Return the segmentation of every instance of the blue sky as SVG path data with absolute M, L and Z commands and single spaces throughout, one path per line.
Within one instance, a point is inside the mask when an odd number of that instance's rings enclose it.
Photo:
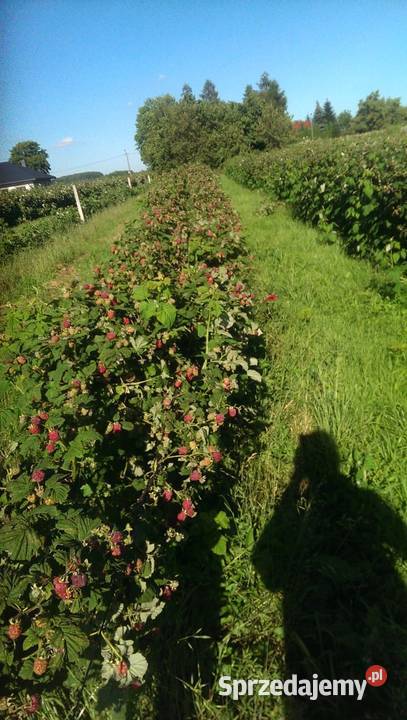
M 19 140 L 32 139 L 48 150 L 53 174 L 59 175 L 87 169 L 105 172 L 126 167 L 124 157 L 116 157 L 128 149 L 133 168 L 140 168 L 140 158 L 135 150 L 134 135 L 137 109 L 149 97 L 169 93 L 179 96 L 183 83 L 187 81 L 198 95 L 206 78 L 214 80 L 222 99 L 240 100 L 246 84 L 255 84 L 264 70 L 275 78 L 287 94 L 289 112 L 298 120 L 313 111 L 317 99 L 323 102 L 329 97 L 337 112 L 345 109 L 356 110 L 359 99 L 376 89 L 386 96 L 400 97 L 407 105 L 407 0 L 37 0 L 2 0 L 2 44 L 0 160 L 7 160 L 10 148 Z

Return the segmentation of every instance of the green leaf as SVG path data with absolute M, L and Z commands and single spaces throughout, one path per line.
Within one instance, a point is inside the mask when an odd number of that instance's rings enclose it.
M 259 372 L 252 369 L 249 369 L 247 372 L 247 376 L 256 381 L 257 382 L 262 382 L 262 377 Z
M 214 521 L 217 526 L 223 529 L 228 529 L 230 526 L 230 521 L 228 517 L 224 511 L 219 511 L 214 518 Z
M 211 549 L 214 554 L 220 556 L 225 556 L 227 552 L 227 541 L 225 536 L 221 535 L 216 543 Z
M 177 315 L 175 306 L 169 303 L 165 303 L 160 305 L 157 313 L 157 318 L 162 325 L 167 328 L 171 328 L 174 324 L 176 319 L 176 315 Z
M 34 529 L 24 524 L 11 524 L 9 523 L 0 529 L 0 549 L 9 553 L 14 560 L 23 562 L 29 560 L 36 555 L 42 544 L 41 538 L 37 534 Z
M 149 294 L 148 290 L 145 286 L 141 285 L 133 289 L 132 296 L 132 298 L 136 301 L 142 301 L 147 299 Z
M 10 481 L 9 487 L 10 491 L 11 498 L 13 502 L 18 502 L 24 499 L 32 490 L 35 484 L 27 478 L 21 477 Z
M 148 668 L 148 664 L 146 658 L 139 652 L 132 654 L 128 657 L 129 663 L 129 672 L 133 678 L 136 678 L 142 680 Z
M 78 516 L 77 514 L 70 513 L 69 515 L 60 519 L 57 525 L 57 528 L 74 539 L 82 542 L 88 538 L 94 528 L 98 526 L 101 521 L 97 518 L 93 518 Z
M 65 618 L 60 618 L 55 625 L 62 631 L 68 659 L 71 662 L 75 662 L 80 654 L 88 647 L 89 643 L 88 637 L 85 634 L 79 627 L 75 625 Z
M 141 303 L 139 308 L 141 318 L 145 321 L 147 321 L 156 314 L 157 306 L 157 301 L 147 301 Z
M 46 481 L 45 487 L 45 491 L 44 496 L 52 498 L 55 502 L 60 503 L 65 501 L 69 493 L 69 488 L 67 485 L 60 482 L 55 478 L 51 478 Z

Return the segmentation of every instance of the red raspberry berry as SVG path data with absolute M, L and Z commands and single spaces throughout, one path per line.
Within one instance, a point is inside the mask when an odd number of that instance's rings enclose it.
M 116 544 L 121 543 L 123 540 L 123 533 L 120 531 L 113 531 L 111 534 L 111 538 L 113 543 Z
M 32 481 L 39 483 L 43 482 L 45 477 L 45 473 L 43 470 L 37 469 L 38 470 L 34 470 L 31 476 Z
M 127 676 L 129 667 L 128 666 L 126 662 L 122 660 L 117 666 L 116 669 L 119 676 L 123 677 Z
M 106 338 L 110 341 L 114 341 L 112 340 L 116 339 L 116 333 L 114 331 L 110 331 L 106 333 Z
M 163 500 L 166 502 L 170 502 L 172 499 L 173 495 L 173 491 L 170 489 L 164 489 L 163 493 L 162 494 Z
M 196 469 L 192 471 L 190 475 L 190 480 L 194 482 L 198 482 L 202 479 L 202 475 L 200 471 Z
M 7 631 L 8 638 L 14 641 L 18 639 L 21 635 L 22 633 L 22 629 L 20 624 L 18 623 L 13 623 L 11 624 L 10 624 L 8 629 Z
M 122 430 L 122 426 L 120 422 L 113 422 L 112 425 L 112 432 L 115 433 L 120 433 Z
M 217 424 L 220 425 L 224 422 L 225 418 L 223 414 L 221 413 L 219 413 L 215 415 L 215 419 Z
M 114 557 L 119 557 L 122 555 L 122 551 L 120 545 L 114 545 L 112 549 L 111 550 L 111 555 Z
M 184 456 L 188 454 L 188 448 L 186 446 L 182 446 L 178 448 L 178 454 L 182 456 Z
M 217 450 L 216 450 L 211 453 L 212 457 L 215 462 L 221 462 L 222 458 L 223 457 L 221 452 Z
M 167 585 L 162 588 L 161 593 L 163 599 L 167 601 L 170 600 L 173 592 L 169 586 Z
M 48 433 L 48 437 L 49 441 L 53 443 L 57 442 L 60 438 L 60 436 L 58 430 L 49 430 Z
M 41 706 L 41 699 L 39 694 L 34 694 L 30 696 L 30 700 L 28 704 L 24 707 L 26 715 L 32 715 L 37 713 Z
M 238 412 L 237 408 L 233 407 L 229 407 L 228 409 L 228 413 L 229 417 L 233 418 L 236 417 L 236 416 Z
M 81 573 L 74 573 L 71 577 L 71 582 L 74 587 L 78 588 L 82 588 L 86 586 L 87 584 L 87 577 L 85 574 Z
M 107 369 L 104 363 L 99 363 L 98 366 L 98 370 L 99 374 L 104 375 L 107 371 Z
M 193 420 L 193 416 L 188 413 L 184 415 L 183 419 L 186 424 L 191 423 Z

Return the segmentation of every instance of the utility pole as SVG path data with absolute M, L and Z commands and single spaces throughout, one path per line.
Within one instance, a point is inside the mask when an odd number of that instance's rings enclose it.
M 128 168 L 128 184 L 130 189 L 132 189 L 131 176 L 131 169 L 128 154 L 126 149 L 124 149 L 125 154 L 126 156 Z

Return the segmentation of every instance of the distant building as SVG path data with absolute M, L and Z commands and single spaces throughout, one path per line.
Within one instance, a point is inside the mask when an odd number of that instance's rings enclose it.
M 10 190 L 18 188 L 23 188 L 30 189 L 35 186 L 40 185 L 48 185 L 56 179 L 55 176 L 50 175 L 47 173 L 17 164 L 13 164 L 8 162 L 0 162 L 0 189 Z

